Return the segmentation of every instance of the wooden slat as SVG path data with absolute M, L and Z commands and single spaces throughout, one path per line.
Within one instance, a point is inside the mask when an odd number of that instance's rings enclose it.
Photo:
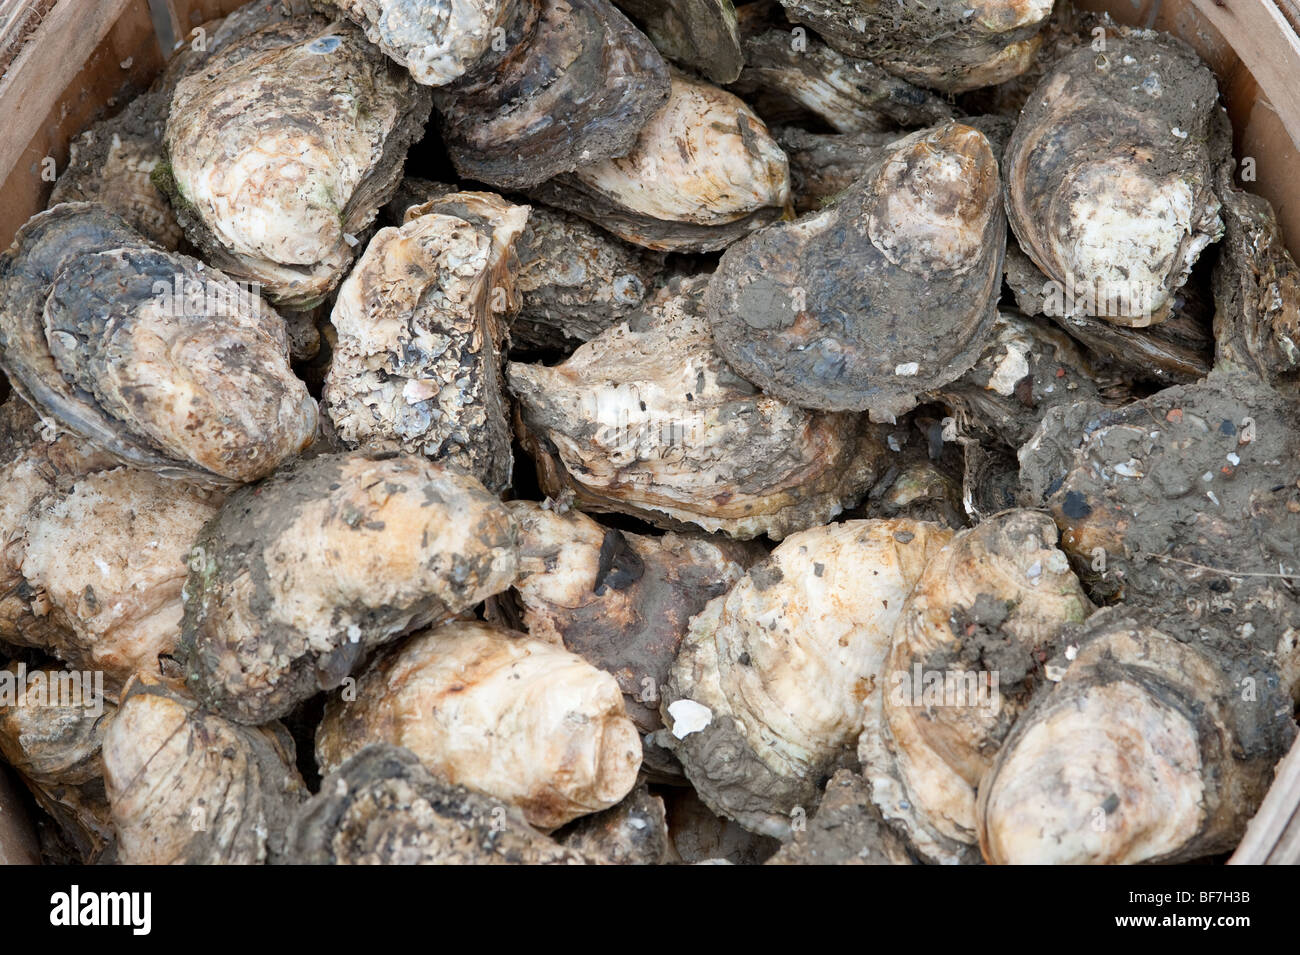
M 1287 756 L 1277 767 L 1274 782 L 1263 804 L 1249 826 L 1243 840 L 1228 864 L 1278 864 L 1293 865 L 1300 864 L 1300 739 L 1298 739 Z

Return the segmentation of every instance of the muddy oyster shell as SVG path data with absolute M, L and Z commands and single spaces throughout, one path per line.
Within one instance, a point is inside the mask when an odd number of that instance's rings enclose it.
M 460 466 L 496 492 L 509 486 L 512 471 L 511 436 L 501 371 L 508 308 L 517 301 L 513 286 L 517 261 L 511 249 L 527 218 L 529 210 L 484 193 L 454 193 L 411 210 L 413 215 L 401 228 L 385 228 L 376 233 L 337 295 L 331 318 L 336 334 L 332 360 L 324 385 L 322 407 L 345 446 L 420 454 Z
M 531 197 L 582 216 L 629 242 L 659 251 L 715 251 L 782 215 L 789 200 L 789 176 L 786 158 L 759 117 L 736 95 L 675 73 L 667 103 L 649 118 L 630 152 L 553 179 L 529 191 Z
M 1215 77 L 1185 45 L 1165 35 L 1135 30 L 1107 37 L 1105 53 L 1085 46 L 1057 61 L 1030 97 L 1003 158 L 1008 219 L 1021 247 L 1040 271 L 1047 315 L 1087 315 L 1138 328 L 1164 321 L 1172 310 L 1175 290 L 1184 284 L 1199 253 L 1223 234 L 1219 200 L 1214 193 L 1214 173 L 1230 145 L 1219 124 L 1223 122 Z
M 1225 657 L 1195 642 L 1179 639 L 1145 617 L 1117 607 L 1095 615 L 1078 636 L 1077 654 L 1056 687 L 1042 690 L 1031 708 L 1017 723 L 979 789 L 979 839 L 984 856 L 990 863 L 1125 864 L 1186 861 L 1232 849 L 1265 795 L 1275 765 L 1296 733 L 1287 701 L 1278 699 L 1276 682 L 1258 678 L 1268 670 L 1238 654 Z M 1259 695 L 1243 693 L 1243 680 L 1248 674 Z
M 662 694 L 661 710 L 667 730 L 657 735 L 676 753 L 696 791 L 710 808 L 753 831 L 779 838 L 788 837 L 796 820 L 813 812 L 823 779 L 851 753 L 862 726 L 864 705 L 882 690 L 881 673 L 899 612 L 928 559 L 950 539 L 951 532 L 934 524 L 897 520 L 848 522 L 814 528 L 790 536 L 725 595 L 710 602 L 693 620 Z
M 169 194 L 186 234 L 212 264 L 240 279 L 257 283 L 276 303 L 304 309 L 318 303 L 337 285 L 352 262 L 356 241 L 397 186 L 408 145 L 420 134 L 431 105 L 430 93 L 369 43 L 356 26 L 315 16 L 301 16 L 270 25 L 225 44 L 177 82 L 165 133 L 166 163 L 158 168 L 158 182 Z
M 758 103 L 759 113 L 768 116 L 762 101 L 773 97 L 788 100 L 813 114 L 837 132 L 879 132 L 931 126 L 953 118 L 957 111 L 939 95 L 919 88 L 889 73 L 869 60 L 846 56 L 811 37 L 794 37 L 787 30 L 774 30 L 745 39 L 745 69 L 733 90 Z
M 368 40 L 409 71 L 418 83 L 429 86 L 442 86 L 456 80 L 474 68 L 504 37 L 506 30 L 519 15 L 520 8 L 533 5 L 534 0 L 447 0 L 441 3 L 422 0 L 314 0 L 313 6 L 326 15 L 342 13 L 362 28 Z
M 0 261 L 0 360 L 16 390 L 47 420 L 129 465 L 205 484 L 231 484 L 257 479 L 306 446 L 316 435 L 316 404 L 289 368 L 284 322 L 260 299 L 194 258 L 156 249 L 114 214 L 95 204 L 68 202 L 31 218 Z
M 629 152 L 647 118 L 663 105 L 668 95 L 668 69 L 651 42 L 606 0 L 539 0 L 536 26 L 523 39 L 509 38 L 522 45 L 502 58 L 494 58 L 452 85 L 434 92 L 443 140 L 460 176 L 507 190 L 522 190 L 564 173 Z
M 847 54 L 869 58 L 888 71 L 918 85 L 953 94 L 1005 82 L 1030 69 L 1041 43 L 1040 33 L 1052 13 L 1053 0 L 937 0 L 933 3 L 904 5 L 880 0 L 781 0 L 791 20 L 810 26 L 834 47 Z
M 319 690 L 335 687 L 376 647 L 418 627 L 446 619 L 507 588 L 515 577 L 515 528 L 505 508 L 473 478 L 416 456 L 325 454 L 280 472 L 266 482 L 235 492 L 195 541 L 179 655 L 193 693 L 209 710 L 240 722 L 261 723 L 278 717 Z
M 381 743 L 367 746 L 323 780 L 319 793 L 301 805 L 293 818 L 287 838 L 288 863 L 306 865 L 418 865 L 583 864 L 582 854 L 562 847 L 530 827 L 519 810 L 431 774 L 408 749 Z
M 881 667 L 881 692 L 868 704 L 857 751 L 876 803 L 885 818 L 906 834 L 914 850 L 933 862 L 973 861 L 976 838 L 975 799 L 980 779 L 1043 676 L 1041 661 L 1055 652 L 1065 625 L 1081 622 L 1092 609 L 1064 554 L 1056 548 L 1057 530 L 1048 516 L 1032 511 L 1012 509 L 959 533 L 929 559 L 897 617 L 888 661 Z
M 71 143 L 68 165 L 55 184 L 48 205 L 52 206 L 64 202 L 98 202 L 120 215 L 126 222 L 161 248 L 175 251 L 181 239 L 181 230 L 167 198 L 152 181 L 151 174 L 162 158 L 162 138 L 170 99 L 165 91 L 149 91 L 132 99 L 117 116 L 92 126 Z
M 772 395 L 804 407 L 831 410 L 868 410 L 884 420 L 913 408 L 919 394 L 954 380 L 975 362 L 991 328 L 1000 289 L 1005 230 L 996 159 L 985 136 L 971 127 L 952 123 L 908 136 L 874 155 L 863 176 L 831 208 L 765 229 L 727 249 L 710 283 L 705 301 L 719 351 L 738 372 Z
M 475 621 L 455 621 L 417 635 L 377 659 L 358 679 L 354 696 L 331 699 L 316 735 L 316 758 L 324 772 L 332 772 L 369 743 L 386 742 L 408 747 L 431 771 L 520 808 L 531 825 L 548 831 L 578 817 L 616 805 L 635 785 L 641 760 L 640 740 L 634 724 L 624 714 L 622 695 L 613 677 L 559 647 Z
M 10 664 L 5 675 L 22 697 L 0 696 L 0 755 L 16 771 L 41 808 L 51 816 L 81 862 L 91 864 L 110 854 L 115 838 L 102 777 L 100 754 L 103 737 L 118 707 L 98 694 L 90 674 L 72 675 L 51 667 L 29 670 L 21 664 Z
M 775 538 L 828 520 L 860 499 L 879 474 L 883 451 L 858 415 L 810 413 L 765 395 L 734 374 L 715 349 L 700 304 L 701 278 L 675 285 L 646 312 L 599 335 L 557 367 L 509 363 L 506 377 L 519 402 L 522 442 L 535 459 L 543 491 L 553 497 L 570 488 L 585 509 L 632 513 L 670 528 L 688 524 L 746 539 L 765 533 Z
M 293 742 L 278 722 L 259 727 L 238 726 L 202 709 L 170 683 L 141 675 L 129 687 L 103 741 L 104 778 L 118 840 L 118 861 L 123 864 L 251 864 L 283 861 L 285 833 L 294 808 L 308 793 L 294 765 Z
M 136 671 L 160 672 L 175 650 L 183 608 L 182 595 L 191 548 L 198 532 L 216 512 L 222 496 L 166 480 L 150 472 L 118 467 L 81 477 L 65 496 L 48 496 L 25 527 L 25 551 L 21 568 L 25 586 L 59 629 L 41 643 L 45 650 L 79 669 L 101 671 L 110 689 L 116 692 Z
M 519 528 L 519 573 L 513 591 L 522 609 L 520 624 L 534 637 L 564 647 L 614 675 L 623 692 L 626 711 L 643 734 L 660 729 L 659 693 L 692 616 L 739 579 L 759 548 L 669 533 L 657 538 L 605 528 L 575 509 L 564 513 L 533 502 L 515 501 L 507 505 Z M 654 769 L 676 777 L 679 771 L 658 747 L 647 747 L 645 757 Z
M 581 853 L 594 863 L 611 865 L 659 865 L 669 861 L 670 844 L 666 818 L 666 810 L 663 799 L 651 793 L 647 785 L 642 781 L 616 806 L 602 812 L 583 817 L 557 834 L 557 841 L 566 848 Z
M 901 836 L 888 826 L 870 799 L 870 789 L 863 777 L 848 770 L 842 769 L 836 771 L 827 784 L 816 813 L 765 865 L 911 865 L 914 860 Z

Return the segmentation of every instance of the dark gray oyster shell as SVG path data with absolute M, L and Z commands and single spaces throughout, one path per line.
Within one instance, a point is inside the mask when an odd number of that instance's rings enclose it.
M 743 61 L 736 10 L 731 0 L 618 0 L 617 5 L 642 27 L 661 54 L 681 65 L 700 73 L 713 82 L 723 84 L 733 82 L 741 72 Z
M 213 264 L 238 278 L 258 283 L 274 302 L 300 309 L 318 304 L 337 285 L 351 263 L 358 239 L 397 186 L 408 145 L 421 133 L 431 105 L 430 93 L 368 43 L 358 27 L 310 15 L 276 22 L 234 39 L 205 57 L 176 83 L 165 134 L 166 162 L 158 167 L 157 181 L 168 192 L 187 236 Z
M 807 408 L 868 411 L 884 420 L 914 408 L 918 395 L 956 379 L 972 365 L 987 342 L 1000 291 L 1005 234 L 997 161 L 985 136 L 972 127 L 952 123 L 912 134 L 875 153 L 864 175 L 828 209 L 765 229 L 727 249 L 709 284 L 706 305 L 717 345 L 729 364 L 769 394 Z
M 0 360 L 16 390 L 47 420 L 129 465 L 200 483 L 231 484 L 257 479 L 297 453 L 316 436 L 316 404 L 289 367 L 284 323 L 261 299 L 193 258 L 157 249 L 113 214 L 97 204 L 67 203 L 37 215 L 21 229 L 12 248 L 0 260 Z
M 627 153 L 634 145 L 641 128 L 668 97 L 668 69 L 650 41 L 606 0 L 526 0 L 539 6 L 535 27 L 519 40 L 519 48 L 501 58 L 493 58 L 451 85 L 434 92 L 443 140 L 460 176 L 506 190 L 526 189 L 553 177 Z

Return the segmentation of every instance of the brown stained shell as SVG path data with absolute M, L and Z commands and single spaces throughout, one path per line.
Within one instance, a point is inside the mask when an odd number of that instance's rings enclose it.
M 158 168 L 156 181 L 168 193 L 187 236 L 213 265 L 240 279 L 259 284 L 276 303 L 301 309 L 316 305 L 337 285 L 353 260 L 354 245 L 398 184 L 407 147 L 419 135 L 431 105 L 430 93 L 368 43 L 355 25 L 301 15 L 229 41 L 178 81 L 171 104 L 165 138 L 166 162 Z
M 648 119 L 631 151 L 548 181 L 529 191 L 530 197 L 584 217 L 626 241 L 658 251 L 716 251 L 783 215 L 790 198 L 787 159 L 759 117 L 738 97 L 716 87 L 674 73 L 668 102 Z
M 1213 358 L 1213 341 L 1209 321 L 1212 305 L 1197 273 L 1174 294 L 1170 316 L 1158 324 L 1140 328 L 1116 324 L 1106 319 L 1079 314 L 1054 318 L 1058 325 L 1095 355 L 1109 363 L 1131 380 L 1151 381 L 1161 385 L 1192 383 L 1209 373 Z M 1020 309 L 1028 316 L 1046 315 L 1055 288 L 1012 239 L 1008 244 L 1004 267 L 1006 280 Z
M 1236 187 L 1232 180 L 1232 163 L 1225 163 L 1219 172 L 1218 187 L 1225 233 L 1213 277 L 1215 307 L 1214 330 L 1217 363 L 1230 363 L 1253 371 L 1284 392 L 1295 394 L 1300 373 L 1300 269 L 1285 246 L 1273 207 L 1267 200 Z
M 515 580 L 515 524 L 499 501 L 470 476 L 419 457 L 355 453 L 322 455 L 281 471 L 267 481 L 234 493 L 194 542 L 179 657 L 195 696 L 211 711 L 239 722 L 260 723 L 279 717 L 318 690 L 337 687 L 371 650 L 416 628 L 447 619 L 507 587 Z
M 21 228 L 13 246 L 0 259 L 0 361 L 15 389 L 48 421 L 129 465 L 196 482 L 219 485 L 255 480 L 304 448 L 316 435 L 316 404 L 289 368 L 284 322 L 257 297 L 195 259 L 155 248 L 110 211 L 92 203 L 67 203 L 37 215 Z
M 196 705 L 175 686 L 142 674 L 128 688 L 103 741 L 104 778 L 118 840 L 118 861 L 125 864 L 254 864 L 283 861 L 286 828 L 296 805 L 309 794 L 294 766 L 293 740 L 279 723 L 249 728 L 231 723 Z
M 1124 326 L 1143 327 L 1164 321 L 1172 310 L 1175 291 L 1184 284 L 1199 253 L 1224 232 L 1212 180 L 1231 143 L 1218 124 L 1224 123 L 1215 77 L 1187 46 L 1169 36 L 1146 31 L 1125 31 L 1106 37 L 1104 53 L 1084 46 L 1058 61 L 1029 98 L 1004 157 L 1007 215 L 1020 246 L 1041 272 L 1047 315 L 1093 315 Z
M 670 843 L 664 801 L 652 793 L 644 782 L 639 784 L 619 804 L 605 811 L 584 817 L 556 835 L 556 839 L 567 849 L 580 853 L 595 863 L 611 865 L 658 865 L 668 861 Z
M 1065 626 L 1081 622 L 1093 610 L 1065 556 L 1056 546 L 1057 530 L 1047 515 L 1032 511 L 1012 509 L 959 533 L 928 561 L 898 615 L 888 660 L 881 668 L 881 694 L 868 705 L 857 751 L 876 803 L 887 821 L 906 834 L 914 850 L 930 861 L 952 863 L 971 860 L 974 854 L 976 786 L 1042 677 L 1041 661 L 1055 652 Z
M 663 256 L 629 245 L 574 215 L 540 205 L 530 207 L 528 220 L 513 247 L 519 263 L 513 287 L 520 303 L 510 322 L 511 344 L 528 348 L 568 352 L 633 312 L 656 285 L 664 265 Z M 388 223 L 399 226 L 431 200 L 458 191 L 452 186 L 407 176 L 385 212 Z
M 434 94 L 444 142 L 460 176 L 506 190 L 526 189 L 558 175 L 628 153 L 649 116 L 663 105 L 668 95 L 668 69 L 652 43 L 606 0 L 536 0 L 540 10 L 534 31 L 502 62 L 491 61 Z
M 1077 653 L 1056 688 L 1040 690 L 1033 707 L 1020 718 L 979 789 L 979 845 L 990 863 L 1121 864 L 1182 862 L 1227 851 L 1236 845 L 1264 795 L 1275 765 L 1296 733 L 1286 702 L 1277 700 L 1275 677 L 1270 687 L 1267 668 L 1237 669 L 1196 641 L 1183 641 L 1145 617 L 1117 608 L 1096 614 L 1078 636 Z M 1249 676 L 1259 695 L 1242 693 L 1243 680 Z
M 770 865 L 912 865 L 914 861 L 903 838 L 889 826 L 871 801 L 869 786 L 862 776 L 841 768 L 829 779 L 815 815 L 765 864 Z
M 18 397 L 10 397 L 0 408 L 0 485 L 5 489 L 0 498 L 0 640 L 21 646 L 42 647 L 72 639 L 64 622 L 51 615 L 48 602 L 28 585 L 21 569 L 27 552 L 29 526 L 48 501 L 60 501 L 83 475 L 115 466 L 116 461 L 69 435 L 59 435 L 44 427 L 33 409 Z
M 740 74 L 743 64 L 737 13 L 731 0 L 618 0 L 617 5 L 641 26 L 655 46 L 663 55 L 681 65 L 700 73 L 713 82 L 723 84 L 733 82 Z
M 957 93 L 1005 82 L 1030 69 L 1041 43 L 1040 32 L 1052 14 L 1053 0 L 937 0 L 931 3 L 905 5 L 877 0 L 781 0 L 789 19 L 810 26 L 835 48 L 847 54 L 870 58 L 887 70 L 915 84 L 948 93 Z
M 418 84 L 437 87 L 451 83 L 472 70 L 487 56 L 519 13 L 519 8 L 532 5 L 535 0 L 448 0 L 442 3 L 423 0 L 313 0 L 313 6 L 326 16 L 342 13 L 363 29 L 368 40 L 395 61 L 408 69 Z
M 566 648 L 613 675 L 622 689 L 627 713 L 644 735 L 662 727 L 658 709 L 659 693 L 692 616 L 741 578 L 757 549 L 721 539 L 712 540 L 669 533 L 658 538 L 603 527 L 574 509 L 560 514 L 556 508 L 518 500 L 507 505 L 519 527 L 519 574 L 513 590 L 522 606 L 522 626 L 534 637 Z M 646 747 L 646 761 L 663 773 L 679 775 L 671 759 L 656 747 Z
M 151 174 L 162 159 L 162 140 L 170 98 L 167 92 L 152 90 L 132 99 L 117 116 L 93 125 L 71 143 L 68 165 L 55 183 L 48 205 L 52 206 L 64 202 L 97 202 L 117 213 L 131 226 L 162 249 L 176 250 L 182 238 L 181 229 L 166 197 L 152 181 Z
M 1292 592 L 1292 582 L 1300 568 L 1300 441 L 1294 425 L 1300 413 L 1298 400 L 1280 394 L 1249 372 L 1217 367 L 1202 383 L 1170 388 L 1118 409 L 1102 411 L 1085 403 L 1066 418 L 1050 416 L 1020 454 L 1022 481 L 1033 502 L 1044 502 L 1061 530 L 1062 546 L 1094 595 L 1150 610 L 1164 629 L 1197 637 L 1206 646 L 1251 648 L 1293 661 L 1286 670 L 1297 673 L 1295 633 L 1300 632 L 1300 602 Z
M 369 743 L 385 742 L 408 747 L 430 771 L 521 809 L 530 824 L 546 831 L 616 804 L 634 787 L 642 758 L 637 727 L 625 716 L 622 695 L 613 677 L 567 651 L 541 641 L 475 621 L 455 621 L 417 635 L 382 656 L 358 677 L 354 699 L 335 697 L 328 704 L 316 738 L 316 758 L 324 773 L 332 772 Z
M 828 209 L 765 229 L 727 249 L 709 285 L 706 304 L 719 351 L 739 373 L 770 394 L 806 408 L 867 411 L 884 420 L 914 408 L 918 395 L 956 379 L 976 361 L 994 321 L 1001 280 L 1005 230 L 996 159 L 986 137 L 972 127 L 951 123 L 913 134 L 874 154 L 862 177 Z
M 957 111 L 940 95 L 919 88 L 887 72 L 869 60 L 844 55 L 811 37 L 792 35 L 790 31 L 777 29 L 745 39 L 745 69 L 732 89 L 758 104 L 760 114 L 769 117 L 764 101 L 790 101 L 819 118 L 837 132 L 881 132 L 931 126 L 953 118 Z
M 319 793 L 302 804 L 291 821 L 287 839 L 287 862 L 301 865 L 504 865 L 583 864 L 584 857 L 532 829 L 517 809 L 430 773 L 410 750 L 386 744 L 368 745 L 323 780 Z
M 513 284 L 518 263 L 512 248 L 527 219 L 529 210 L 485 193 L 453 193 L 412 209 L 405 226 L 380 229 L 339 291 L 330 319 L 337 335 L 321 404 L 345 446 L 419 454 L 457 465 L 481 480 L 490 490 L 499 491 L 510 485 L 512 468 L 511 435 L 501 373 L 508 307 L 518 303 Z
M 865 707 L 883 688 L 881 675 L 898 615 L 928 559 L 947 543 L 952 532 L 936 525 L 897 520 L 848 522 L 810 529 L 790 536 L 725 595 L 712 601 L 693 620 L 663 691 L 661 705 L 666 730 L 656 735 L 675 752 L 695 789 L 708 807 L 755 832 L 783 839 L 815 809 L 823 779 L 853 754 Z
M 825 522 L 860 499 L 878 476 L 883 450 L 858 416 L 811 413 L 762 394 L 732 372 L 715 349 L 700 304 L 702 279 L 695 278 L 669 288 L 647 312 L 602 333 L 556 367 L 509 363 L 506 377 L 519 403 L 521 440 L 536 462 L 543 492 L 553 497 L 572 489 L 584 510 L 628 512 L 672 529 L 687 524 L 744 539 L 766 534 L 775 538 Z
M 753 833 L 730 820 L 715 814 L 702 802 L 691 787 L 668 787 L 662 791 L 666 809 L 670 843 L 669 858 L 673 863 L 703 864 L 759 865 L 770 859 L 782 844 L 775 839 Z
M 22 572 L 25 585 L 59 628 L 41 643 L 43 649 L 77 668 L 102 672 L 109 688 L 116 691 L 137 671 L 160 673 L 175 650 L 183 608 L 182 595 L 191 548 L 199 531 L 218 510 L 222 496 L 170 481 L 151 473 L 118 467 L 84 476 L 63 496 L 49 495 L 28 522 Z
M 103 736 L 118 707 L 96 689 L 91 673 L 69 674 L 51 667 L 28 670 L 24 665 L 10 664 L 3 673 L 6 682 L 17 689 L 16 695 L 0 695 L 0 755 L 14 768 L 41 808 L 53 818 L 79 861 L 93 863 L 109 852 L 115 840 L 103 781 L 100 754 Z

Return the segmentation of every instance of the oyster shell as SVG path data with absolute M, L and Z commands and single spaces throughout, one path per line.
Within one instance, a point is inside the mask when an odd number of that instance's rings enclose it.
M 339 282 L 353 260 L 353 246 L 397 186 L 407 147 L 421 132 L 431 105 L 430 93 L 368 43 L 358 27 L 309 15 L 283 20 L 231 40 L 178 80 L 170 108 L 165 137 L 166 162 L 157 169 L 157 181 L 168 194 L 188 237 L 212 264 L 238 278 L 258 284 L 277 304 L 304 309 L 319 303 Z
M 1214 173 L 1230 145 L 1219 124 L 1224 122 L 1215 77 L 1186 45 L 1164 34 L 1126 30 L 1107 38 L 1104 54 L 1084 46 L 1058 61 L 1031 95 L 1004 155 L 1007 215 L 1021 247 L 1041 272 L 1047 315 L 1093 315 L 1121 325 L 1143 327 L 1164 321 L 1172 310 L 1175 290 L 1184 284 L 1199 253 L 1223 234 L 1219 202 L 1213 191 Z
M 434 94 L 444 143 L 460 176 L 507 190 L 526 189 L 555 176 L 629 152 L 645 122 L 668 98 L 668 69 L 651 42 L 606 0 L 537 0 L 537 24 L 514 52 L 493 60 Z
M 846 191 L 862 176 L 874 153 L 900 138 L 898 132 L 811 133 L 793 126 L 785 126 L 776 130 L 776 139 L 788 158 L 794 209 L 800 214 L 821 209 Z
M 71 143 L 68 165 L 55 183 L 48 205 L 53 206 L 63 202 L 97 202 L 121 216 L 128 224 L 161 248 L 175 251 L 183 235 L 166 195 L 152 182 L 153 169 L 162 161 L 162 140 L 170 98 L 167 92 L 152 90 L 132 99 L 117 116 L 93 125 Z
M 919 88 L 891 74 L 869 60 L 847 56 L 810 37 L 800 37 L 797 43 L 788 30 L 776 29 L 745 39 L 745 69 L 732 89 L 758 104 L 759 113 L 768 117 L 763 100 L 791 101 L 819 118 L 837 132 L 881 132 L 935 125 L 956 116 L 955 108 L 941 96 Z
M 980 845 L 990 863 L 1125 864 L 1186 861 L 1233 849 L 1264 796 L 1275 765 L 1296 733 L 1287 701 L 1278 699 L 1275 676 L 1269 685 L 1267 664 L 1239 653 L 1226 657 L 1156 627 L 1150 618 L 1117 607 L 1096 614 L 1078 636 L 1077 654 L 1056 688 L 1040 690 L 1032 708 L 1020 718 L 981 785 L 978 811 Z M 1242 680 L 1250 675 L 1260 694 L 1243 700 Z
M 884 420 L 914 408 L 918 395 L 954 380 L 975 362 L 992 326 L 1000 290 L 1005 231 L 996 159 L 986 137 L 972 127 L 951 123 L 912 134 L 873 155 L 864 175 L 829 209 L 768 228 L 728 248 L 711 280 L 705 301 L 719 351 L 739 373 L 771 395 L 804 407 L 831 410 L 868 410 Z
M 358 678 L 354 700 L 332 698 L 317 732 L 316 755 L 323 772 L 332 772 L 369 743 L 386 742 L 407 747 L 433 772 L 521 809 L 530 824 L 545 831 L 616 804 L 634 787 L 642 756 L 638 732 L 624 713 L 622 695 L 613 677 L 559 647 L 475 621 L 455 621 L 412 637 L 378 659 Z
M 732 83 L 739 75 L 743 65 L 737 14 L 731 0 L 619 0 L 617 5 L 642 27 L 658 50 L 665 56 L 719 84 Z
M 342 13 L 363 29 L 368 40 L 409 71 L 418 83 L 434 87 L 446 85 L 475 69 L 480 60 L 489 55 L 494 42 L 500 43 L 506 30 L 520 14 L 520 10 L 534 4 L 535 0 L 447 0 L 440 2 L 425 0 L 314 0 L 313 7 L 327 15 Z
M 322 455 L 279 472 L 266 482 L 235 492 L 195 541 L 179 655 L 196 698 L 209 710 L 238 722 L 259 723 L 285 715 L 294 705 L 322 689 L 337 687 L 370 650 L 420 626 L 446 619 L 509 587 L 515 576 L 515 527 L 504 507 L 473 478 L 419 457 L 355 453 Z
M 661 798 L 652 794 L 645 783 L 640 783 L 617 806 L 578 820 L 557 835 L 558 842 L 569 850 L 581 853 L 595 863 L 616 865 L 659 865 L 668 861 L 669 845 L 665 805 Z
M 501 371 L 508 308 L 518 301 L 513 285 L 518 264 L 512 248 L 527 219 L 529 210 L 485 193 L 453 193 L 412 209 L 404 226 L 379 230 L 338 292 L 331 318 L 337 336 L 324 385 L 322 407 L 345 446 L 420 454 L 461 467 L 496 492 L 510 485 L 512 467 L 511 436 Z
M 0 361 L 17 391 L 47 420 L 129 465 L 201 483 L 230 484 L 257 479 L 306 446 L 316 435 L 316 404 L 289 368 L 284 322 L 258 298 L 195 259 L 153 247 L 114 214 L 95 204 L 68 202 L 37 215 L 20 229 L 13 246 L 0 260 Z
M 952 94 L 1005 82 L 1031 69 L 1042 40 L 1039 34 L 1052 14 L 1053 0 L 937 0 L 931 3 L 906 5 L 873 0 L 781 0 L 790 19 L 812 27 L 833 47 L 847 54 L 869 58 L 888 71 L 918 85 Z
M 976 840 L 975 790 L 998 748 L 1043 677 L 1040 661 L 1054 652 L 1066 624 L 1081 622 L 1092 609 L 1064 554 L 1056 548 L 1057 531 L 1050 518 L 1039 512 L 1012 509 L 959 533 L 929 559 L 898 614 L 888 659 L 880 668 L 881 692 L 868 701 L 857 751 L 875 803 L 889 822 L 907 835 L 912 847 L 929 861 L 951 863 L 973 860 Z
M 758 116 L 735 95 L 705 83 L 674 73 L 668 100 L 649 120 L 626 155 L 585 166 L 575 172 L 559 176 L 528 191 L 531 197 L 582 216 L 629 242 L 659 251 L 715 251 L 782 215 L 789 200 L 789 176 L 786 158 Z
M 827 784 L 816 813 L 806 826 L 793 834 L 792 839 L 764 864 L 770 865 L 911 865 L 914 861 L 903 838 L 888 826 L 870 799 L 869 787 L 863 777 L 846 769 L 836 771 Z
M 294 765 L 293 742 L 279 723 L 250 728 L 231 723 L 202 708 L 169 683 L 141 674 L 127 687 L 118 712 L 104 736 L 102 752 L 105 782 L 118 841 L 118 861 L 123 864 L 251 864 L 283 861 L 285 833 L 294 808 L 308 793 Z
M 565 648 L 615 676 L 623 693 L 626 712 L 643 735 L 663 727 L 658 710 L 659 693 L 691 617 L 740 579 L 757 550 L 722 539 L 715 541 L 670 533 L 658 538 L 605 528 L 575 509 L 560 513 L 553 507 L 517 500 L 507 505 L 519 528 L 519 572 L 513 591 L 522 607 L 521 625 L 534 637 Z M 673 760 L 657 746 L 645 746 L 646 766 L 671 777 L 680 776 Z
M 519 810 L 431 774 L 408 749 L 377 742 L 362 749 L 323 781 L 319 793 L 301 805 L 291 821 L 287 841 L 287 861 L 292 864 L 321 865 L 583 864 L 582 854 L 563 847 L 529 827 Z
M 763 394 L 735 375 L 714 348 L 701 305 L 702 277 L 671 285 L 646 313 L 605 331 L 556 367 L 509 363 L 506 378 L 519 403 L 521 441 L 536 462 L 543 492 L 553 497 L 572 489 L 584 509 L 630 513 L 670 528 L 688 524 L 746 539 L 765 533 L 775 538 L 824 522 L 858 501 L 878 476 L 883 451 L 858 415 L 810 413 Z
M 860 732 L 864 710 L 884 685 L 880 678 L 898 615 L 927 561 L 949 540 L 952 531 L 918 521 L 851 521 L 792 534 L 724 596 L 714 599 L 692 621 L 662 694 L 661 710 L 667 730 L 656 735 L 676 753 L 697 793 L 710 808 L 753 831 L 782 839 L 790 836 L 795 819 L 814 810 L 822 782 L 851 752 Z

